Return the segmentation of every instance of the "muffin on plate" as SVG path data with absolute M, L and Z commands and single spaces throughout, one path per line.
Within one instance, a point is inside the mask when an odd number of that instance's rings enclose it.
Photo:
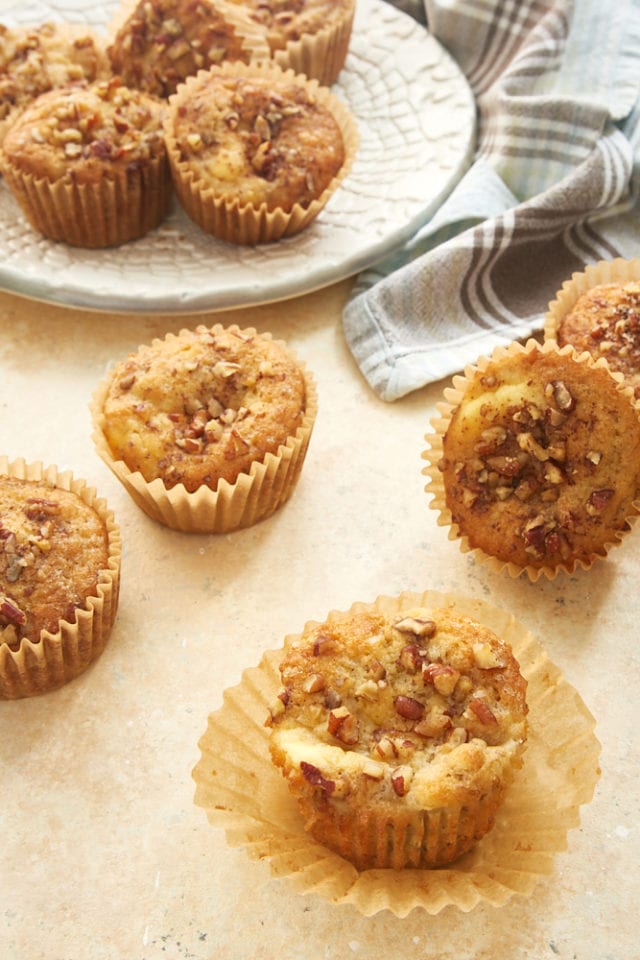
M 0 461 L 0 699 L 13 699 L 54 690 L 83 672 L 105 647 L 117 612 L 121 548 L 119 531 L 104 501 L 97 499 L 95 492 L 69 473 L 59 474 L 54 466 L 44 469 L 40 463 L 28 465 L 2 457 Z
M 163 98 L 168 98 L 187 77 L 226 60 L 248 62 L 255 59 L 270 57 L 270 51 L 262 32 L 238 7 L 220 0 L 140 0 L 136 4 L 124 4 L 111 29 L 113 37 L 106 48 L 113 72 L 126 84 Z
M 630 391 L 604 362 L 594 362 L 588 354 L 577 355 L 573 349 L 531 341 L 524 347 L 518 344 L 499 349 L 455 380 L 441 419 L 433 422 L 435 433 L 424 456 L 431 464 L 423 472 L 431 477 L 432 506 L 441 511 L 440 523 L 451 524 L 451 536 L 461 536 L 463 548 L 474 549 L 514 575 L 526 571 L 533 580 L 542 574 L 552 579 L 560 570 L 572 572 L 578 564 L 585 569 L 622 539 L 638 511 L 640 491 L 640 419 Z
M 0 143 L 18 113 L 41 94 L 49 90 L 71 84 L 92 82 L 107 73 L 108 63 L 102 43 L 88 27 L 71 24 L 44 23 L 40 25 L 11 28 L 0 24 Z
M 356 4 L 353 0 L 248 0 L 232 0 L 246 9 L 254 20 L 264 31 L 274 60 L 284 67 L 317 80 L 324 85 L 331 85 L 338 77 L 345 63 L 351 37 Z
M 170 101 L 165 123 L 166 142 L 176 192 L 187 214 L 206 232 L 229 242 L 248 244 L 274 241 L 303 229 L 317 216 L 348 172 L 355 153 L 357 137 L 354 120 L 346 107 L 326 89 L 272 63 L 263 62 L 248 65 L 227 63 L 187 79 Z
M 270 712 L 270 749 L 273 762 L 282 770 L 312 836 L 362 870 L 375 868 L 436 867 L 452 862 L 474 846 L 493 826 L 494 816 L 521 762 L 527 735 L 526 684 L 510 646 L 487 627 L 450 607 L 433 608 L 378 603 L 354 605 L 347 613 L 334 613 L 322 624 L 308 624 L 299 637 L 289 639 L 280 666 L 282 689 Z
M 178 529 L 196 532 L 221 532 L 246 526 L 273 513 L 292 493 L 304 460 L 317 407 L 314 380 L 285 344 L 250 329 L 199 326 L 142 346 L 116 365 L 98 390 L 92 405 L 98 451 L 143 509 L 155 519 Z
M 33 228 L 50 239 L 81 247 L 96 248 L 115 246 L 143 236 L 162 222 L 168 211 L 172 190 L 162 130 L 162 107 L 159 100 L 121 85 L 116 77 L 84 87 L 65 87 L 43 94 L 21 113 L 5 137 L 0 154 L 0 166 L 8 186 Z

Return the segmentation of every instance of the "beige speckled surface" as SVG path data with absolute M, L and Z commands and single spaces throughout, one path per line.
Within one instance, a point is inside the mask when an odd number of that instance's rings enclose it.
M 0 806 L 3 830 L 0 851 L 0 957 L 7 960 L 375 960 L 397 955 L 415 960 L 544 960 L 637 960 L 640 753 L 636 722 L 640 672 L 636 597 L 640 554 L 640 528 L 592 571 L 536 584 L 495 574 L 461 553 L 430 512 L 421 474 L 423 437 L 444 385 L 439 383 L 390 406 L 376 399 L 363 381 L 342 340 L 340 312 L 349 282 L 287 303 L 211 316 L 212 322 L 235 320 L 286 339 L 317 376 L 320 410 L 300 483 L 291 501 L 267 522 L 232 535 L 192 536 L 160 528 L 139 511 L 95 452 L 90 441 L 89 396 L 107 365 L 149 338 L 190 324 L 191 318 L 109 316 L 48 306 L 0 293 L 0 452 L 70 468 L 105 495 L 121 526 L 124 545 L 120 609 L 112 637 L 102 657 L 80 679 L 43 698 L 0 704 L 3 734 L 0 749 Z M 242 671 L 310 619 L 321 618 L 330 610 L 404 589 L 457 591 L 511 610 L 541 641 L 597 719 L 597 734 L 602 744 L 602 778 L 552 876 L 542 881 L 529 898 L 515 897 L 499 909 L 481 904 L 468 914 L 449 907 L 434 917 L 416 910 L 403 920 L 384 912 L 367 919 L 350 906 L 334 906 L 314 894 L 302 896 L 227 841 L 193 802 L 192 772 L 209 712 L 220 707 L 223 689 L 238 683 Z

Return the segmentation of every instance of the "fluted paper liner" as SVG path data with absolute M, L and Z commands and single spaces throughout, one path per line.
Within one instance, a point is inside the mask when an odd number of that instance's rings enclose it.
M 113 516 L 103 499 L 98 498 L 94 489 L 86 485 L 85 481 L 74 478 L 70 471 L 61 472 L 54 466 L 45 467 L 39 462 L 28 464 L 21 458 L 11 462 L 4 455 L 0 460 L 0 475 L 48 483 L 60 489 L 73 492 L 85 503 L 92 507 L 103 520 L 107 533 L 108 565 L 99 572 L 96 596 L 88 596 L 83 606 L 76 609 L 76 621 L 59 620 L 59 629 L 55 633 L 43 630 L 38 641 L 23 639 L 16 651 L 0 641 L 0 700 L 19 699 L 55 690 L 81 674 L 102 653 L 111 632 L 118 608 L 121 555 L 122 550 L 120 533 Z
M 294 434 L 273 453 L 267 453 L 263 460 L 254 462 L 248 473 L 241 473 L 233 483 L 222 478 L 214 491 L 205 485 L 192 492 L 187 491 L 182 483 L 168 488 L 160 477 L 148 482 L 139 471 L 133 471 L 121 460 L 115 459 L 104 434 L 105 419 L 103 409 L 110 382 L 109 376 L 97 388 L 90 405 L 94 428 L 92 437 L 99 455 L 126 489 L 136 504 L 152 519 L 170 528 L 187 533 L 226 533 L 250 526 L 270 516 L 290 498 L 298 481 L 306 455 L 318 409 L 316 383 L 309 370 L 298 360 L 305 382 L 305 408 L 303 421 Z M 249 328 L 244 333 L 255 334 L 255 329 Z M 271 339 L 269 333 L 261 333 L 263 337 Z M 284 341 L 274 341 L 285 347 Z
M 22 172 L 4 155 L 2 166 L 2 172 L 8 186 L 31 226 L 47 238 L 83 248 L 104 248 L 116 246 L 143 236 L 162 222 L 168 213 L 172 192 L 172 186 L 165 154 L 150 160 L 144 167 L 134 170 L 122 170 L 119 176 L 111 171 L 96 183 L 78 183 L 70 177 L 54 182 Z
M 326 26 L 314 33 L 303 33 L 299 39 L 288 42 L 284 48 L 273 52 L 273 60 L 284 68 L 290 68 L 299 74 L 303 74 L 325 86 L 329 86 L 336 81 L 344 65 L 348 52 L 352 32 L 355 7 L 355 1 L 349 9 L 345 9 L 344 16 L 340 21 Z
M 498 573 L 506 572 L 514 579 L 525 573 L 531 581 L 535 582 L 542 576 L 552 581 L 561 573 L 572 574 L 578 567 L 588 571 L 597 560 L 606 558 L 611 548 L 619 544 L 634 524 L 640 511 L 640 499 L 630 501 L 627 519 L 627 529 L 619 531 L 609 540 L 602 543 L 589 559 L 577 558 L 547 566 L 522 566 L 513 562 L 506 562 L 485 552 L 482 548 L 472 546 L 468 538 L 454 521 L 446 500 L 444 485 L 439 466 L 443 453 L 443 442 L 452 414 L 463 398 L 467 384 L 471 382 L 477 373 L 482 373 L 491 361 L 498 361 L 510 355 L 528 351 L 555 352 L 572 356 L 575 361 L 599 368 L 605 368 L 615 381 L 619 390 L 633 402 L 633 390 L 624 386 L 622 375 L 612 371 L 604 359 L 595 360 L 587 353 L 578 354 L 570 345 L 559 349 L 554 340 L 541 344 L 531 338 L 524 346 L 517 342 L 497 347 L 489 357 L 481 355 L 474 365 L 467 365 L 462 375 L 455 375 L 450 386 L 444 389 L 444 400 L 436 405 L 440 415 L 429 420 L 432 431 L 424 437 L 429 447 L 420 455 L 427 463 L 421 473 L 429 479 L 424 489 L 431 497 L 429 507 L 439 512 L 437 525 L 449 527 L 449 540 L 457 540 L 461 552 L 472 554 L 476 560 Z
M 268 209 L 266 202 L 257 207 L 251 204 L 241 205 L 238 200 L 219 195 L 201 179 L 197 179 L 188 162 L 181 159 L 181 153 L 172 129 L 171 112 L 165 119 L 165 138 L 175 191 L 186 213 L 203 231 L 225 241 L 240 245 L 254 245 L 275 241 L 300 232 L 315 219 L 349 173 L 358 147 L 358 134 L 355 119 L 346 105 L 325 87 L 291 70 L 284 70 L 274 62 L 259 61 L 249 64 L 227 62 L 208 71 L 200 71 L 195 78 L 188 78 L 169 101 L 170 105 L 196 79 L 211 73 L 229 76 L 272 78 L 274 82 L 294 79 L 311 90 L 318 101 L 332 113 L 342 133 L 346 161 L 320 196 L 306 206 L 296 203 L 288 211 L 282 208 Z
M 593 288 L 602 284 L 624 284 L 630 281 L 640 281 L 640 258 L 630 259 L 617 258 L 609 261 L 601 261 L 588 266 L 583 271 L 573 273 L 570 279 L 565 281 L 553 300 L 549 304 L 544 320 L 544 342 L 557 342 L 557 333 L 562 320 L 575 306 L 579 298 Z M 606 355 L 599 358 L 608 362 Z M 629 379 L 630 384 L 635 388 L 636 384 Z M 640 368 L 636 372 L 640 377 Z M 612 369 L 615 364 L 610 363 Z
M 593 716 L 532 635 L 512 615 L 481 600 L 431 591 L 378 597 L 375 604 L 389 613 L 409 606 L 452 607 L 486 625 L 511 646 L 528 683 L 529 731 L 523 767 L 510 785 L 492 830 L 469 852 L 449 866 L 431 870 L 358 870 L 350 863 L 315 841 L 305 830 L 298 809 L 282 775 L 269 758 L 269 729 L 263 725 L 281 685 L 279 666 L 284 650 L 267 651 L 258 666 L 244 671 L 240 684 L 224 692 L 223 706 L 209 717 L 207 728 L 199 742 L 200 758 L 194 769 L 195 803 L 204 809 L 211 825 L 224 829 L 229 845 L 245 848 L 251 860 L 268 860 L 273 876 L 287 879 L 301 893 L 315 893 L 336 904 L 351 903 L 367 917 L 387 908 L 401 918 L 417 907 L 433 915 L 450 905 L 467 912 L 482 901 L 500 907 L 515 895 L 529 895 L 541 878 L 553 872 L 556 855 L 568 848 L 567 832 L 579 825 L 579 807 L 591 800 L 599 774 L 598 761 L 600 749 Z M 286 637 L 285 646 L 296 637 Z

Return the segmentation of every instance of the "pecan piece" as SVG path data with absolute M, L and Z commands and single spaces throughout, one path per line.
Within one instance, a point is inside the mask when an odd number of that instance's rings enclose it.
M 411 633 L 418 637 L 431 638 L 436 634 L 436 623 L 428 618 L 427 620 L 415 617 L 408 617 L 399 621 L 394 624 L 395 629 L 407 633 Z
M 414 698 L 402 695 L 398 695 L 395 699 L 394 703 L 396 712 L 401 716 L 406 719 L 419 721 L 423 718 L 425 710 L 424 704 Z
M 359 741 L 360 734 L 358 721 L 354 715 L 350 713 L 346 707 L 340 706 L 335 709 L 330 711 L 328 719 L 327 726 L 329 733 L 341 742 L 347 745 L 353 745 Z
M 497 725 L 498 722 L 494 714 L 487 704 L 482 700 L 478 698 L 474 698 L 469 701 L 469 708 L 482 725 Z
M 301 761 L 300 767 L 301 772 L 306 781 L 313 786 L 317 786 L 327 794 L 332 794 L 335 790 L 335 782 L 324 777 L 319 768 L 305 761 Z
M 393 789 L 397 796 L 401 797 L 405 796 L 409 789 L 411 781 L 413 778 L 413 771 L 411 767 L 404 765 L 395 769 L 391 774 L 391 782 Z
M 431 683 L 439 693 L 445 696 L 449 696 L 453 691 L 460 677 L 460 672 L 448 665 L 439 663 L 431 663 L 424 666 L 422 672 L 422 677 L 425 683 Z
M 591 493 L 587 501 L 586 510 L 589 515 L 593 516 L 598 514 L 605 509 L 613 497 L 615 492 L 613 489 L 607 488 L 608 489 L 595 490 Z
M 25 613 L 18 607 L 16 603 L 6 596 L 2 596 L 0 599 L 0 615 L 8 620 L 10 624 L 24 625 L 27 619 Z

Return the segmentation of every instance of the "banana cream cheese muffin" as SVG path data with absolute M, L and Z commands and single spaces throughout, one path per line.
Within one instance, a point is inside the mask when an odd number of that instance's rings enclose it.
M 265 38 L 249 17 L 242 18 L 234 5 L 206 0 L 140 0 L 124 19 L 107 48 L 112 70 L 126 84 L 164 98 L 170 96 L 185 78 L 224 60 L 248 62 L 260 56 L 268 58 L 270 54 Z
M 351 35 L 355 10 L 355 0 L 232 0 L 237 4 L 246 9 L 252 18 L 264 31 L 273 57 L 283 66 L 290 66 L 296 71 L 329 86 L 336 80 L 345 62 Z
M 355 126 L 347 108 L 329 93 L 303 78 L 269 63 L 249 65 L 226 64 L 189 78 L 170 101 L 165 126 L 168 151 L 176 192 L 188 215 L 206 231 L 232 242 L 265 242 L 302 229 L 320 210 L 347 171 L 355 148 Z
M 508 351 L 500 350 L 468 375 L 450 415 L 444 419 L 441 457 L 437 464 L 444 490 L 443 507 L 448 511 L 456 533 L 489 556 L 523 570 L 554 575 L 561 568 L 572 571 L 578 563 L 586 567 L 622 538 L 637 510 L 640 485 L 640 419 L 630 391 L 613 377 L 605 364 L 596 364 L 588 355 L 531 341 L 526 348 L 514 344 Z
M 598 284 L 579 296 L 571 310 L 563 316 L 555 319 L 553 334 L 559 346 L 571 345 L 578 351 L 587 351 L 596 359 L 604 357 L 613 369 L 623 374 L 625 381 L 633 387 L 636 398 L 640 398 L 640 280 L 627 281 Z
M 104 436 L 114 457 L 123 461 L 131 471 L 138 471 L 149 482 L 160 477 L 167 488 L 181 484 L 191 493 L 205 485 L 214 491 L 222 480 L 233 483 L 240 474 L 249 472 L 254 462 L 276 453 L 303 423 L 307 399 L 305 377 L 298 362 L 284 345 L 252 330 L 218 326 L 211 328 L 200 326 L 143 346 L 114 367 L 102 406 Z
M 509 646 L 485 626 L 453 609 L 359 604 L 346 613 L 333 614 L 322 624 L 308 624 L 300 636 L 288 641 L 281 664 L 282 689 L 268 717 L 271 755 L 297 800 L 308 831 L 318 841 L 352 862 L 359 869 L 443 866 L 462 855 L 492 828 L 496 811 L 521 763 L 527 734 L 526 683 Z
M 117 245 L 142 236 L 161 222 L 167 214 L 171 195 L 171 183 L 162 130 L 162 105 L 159 101 L 139 91 L 122 86 L 117 77 L 84 87 L 65 87 L 43 94 L 21 113 L 6 135 L 0 151 L 0 165 L 8 186 L 31 225 L 48 238 L 83 247 L 104 247 Z
M 49 90 L 75 83 L 93 82 L 107 72 L 108 63 L 102 43 L 90 29 L 79 25 L 44 23 L 40 25 L 12 28 L 0 24 L 0 141 L 19 112 L 41 94 Z
M 12 473 L 3 457 L 0 478 L 0 697 L 11 698 L 53 689 L 80 673 L 102 650 L 109 634 L 117 609 L 120 557 L 120 538 L 111 513 L 81 481 L 59 480 L 49 472 L 32 479 L 23 472 Z

